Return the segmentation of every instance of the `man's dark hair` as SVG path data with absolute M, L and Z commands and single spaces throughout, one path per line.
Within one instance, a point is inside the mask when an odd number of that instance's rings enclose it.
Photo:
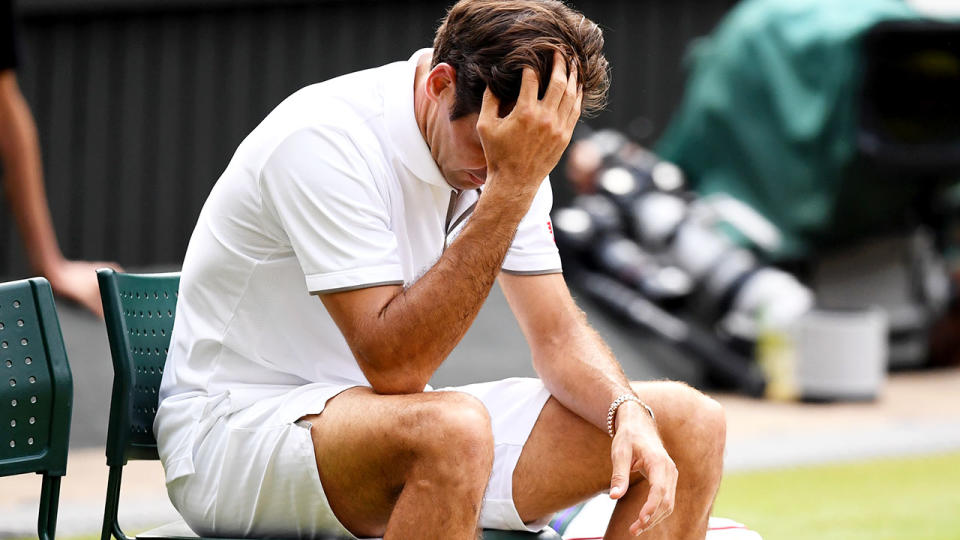
M 567 61 L 568 72 L 574 65 L 583 91 L 582 111 L 584 116 L 589 116 L 604 108 L 609 86 L 608 64 L 602 51 L 604 41 L 601 28 L 580 13 L 557 0 L 461 0 L 451 7 L 436 33 L 432 64 L 447 63 L 456 70 L 456 94 L 451 119 L 480 111 L 484 90 L 488 86 L 503 103 L 513 103 L 518 99 L 523 67 L 531 67 L 538 73 L 540 83 L 539 96 L 543 96 L 550 79 L 555 51 L 559 51 Z

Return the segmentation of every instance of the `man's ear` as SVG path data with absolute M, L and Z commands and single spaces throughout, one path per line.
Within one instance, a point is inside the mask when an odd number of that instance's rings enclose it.
M 430 70 L 425 83 L 425 92 L 428 99 L 432 101 L 437 102 L 448 100 L 448 105 L 452 102 L 455 96 L 455 90 L 456 72 L 454 68 L 446 63 L 441 63 Z

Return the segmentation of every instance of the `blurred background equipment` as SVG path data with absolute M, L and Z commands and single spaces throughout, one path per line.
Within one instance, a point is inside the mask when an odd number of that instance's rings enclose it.
M 744 236 L 773 247 L 779 239 L 775 228 L 751 209 L 727 197 L 704 201 L 685 191 L 684 175 L 677 167 L 608 129 L 581 136 L 571 149 L 566 173 L 580 193 L 569 207 L 555 210 L 554 225 L 567 276 L 572 283 L 643 329 L 675 344 L 706 366 L 716 384 L 760 396 L 765 388 L 764 378 L 753 358 L 753 351 L 762 330 L 790 328 L 812 308 L 812 294 L 790 274 L 761 263 L 752 252 L 729 239 L 722 227 L 732 227 Z
M 834 310 L 866 310 L 878 305 L 886 315 L 890 334 L 888 361 L 891 368 L 921 367 L 928 364 L 932 327 L 950 327 L 939 322 L 956 296 L 956 282 L 950 282 L 945 254 L 951 247 L 950 225 L 956 223 L 957 207 L 948 195 L 960 178 L 960 86 L 960 22 L 924 18 L 907 3 L 891 0 L 799 0 L 791 2 L 749 0 L 735 8 L 712 35 L 697 45 L 684 101 L 656 148 L 687 173 L 692 188 L 706 199 L 723 193 L 753 208 L 776 226 L 781 240 L 775 249 L 763 249 L 764 256 L 790 269 L 813 289 L 818 307 Z M 937 351 L 957 351 L 957 342 L 942 330 L 936 334 Z
M 752 395 L 784 399 L 832 400 L 837 399 L 874 399 L 882 388 L 887 364 L 887 311 L 867 305 L 840 306 L 835 302 L 823 302 L 814 310 L 814 293 L 789 272 L 765 263 L 766 254 L 776 251 L 781 237 L 777 228 L 747 205 L 721 193 L 703 199 L 684 190 L 685 180 L 680 169 L 610 129 L 582 135 L 571 149 L 566 174 L 581 195 L 574 198 L 571 206 L 555 210 L 554 225 L 567 277 L 572 284 L 642 330 L 668 342 L 700 362 L 716 384 Z

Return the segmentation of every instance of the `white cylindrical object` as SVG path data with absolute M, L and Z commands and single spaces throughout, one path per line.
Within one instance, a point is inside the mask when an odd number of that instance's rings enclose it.
M 878 396 L 885 380 L 888 354 L 887 321 L 885 313 L 879 307 L 863 310 L 837 311 L 814 310 L 799 319 L 791 331 L 796 349 L 796 382 L 802 397 L 810 399 L 873 399 Z

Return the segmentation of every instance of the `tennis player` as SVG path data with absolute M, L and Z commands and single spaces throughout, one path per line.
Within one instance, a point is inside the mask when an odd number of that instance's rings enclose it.
M 566 148 L 579 117 L 603 106 L 609 83 L 601 30 L 596 24 L 557 0 L 463 0 L 450 9 L 431 48 L 415 52 L 409 59 L 309 86 L 288 97 L 242 142 L 204 205 L 185 257 L 172 342 L 165 369 L 155 430 L 172 501 L 196 533 L 226 536 L 320 536 L 326 531 L 348 536 L 396 539 L 474 539 L 478 527 L 538 531 L 555 512 L 606 490 L 617 503 L 606 538 L 702 539 L 721 476 L 726 421 L 720 405 L 682 383 L 630 381 L 574 303 L 564 281 L 549 218 L 552 199 L 548 175 Z M 465 334 L 497 278 L 526 338 L 538 376 L 433 390 L 427 381 Z

